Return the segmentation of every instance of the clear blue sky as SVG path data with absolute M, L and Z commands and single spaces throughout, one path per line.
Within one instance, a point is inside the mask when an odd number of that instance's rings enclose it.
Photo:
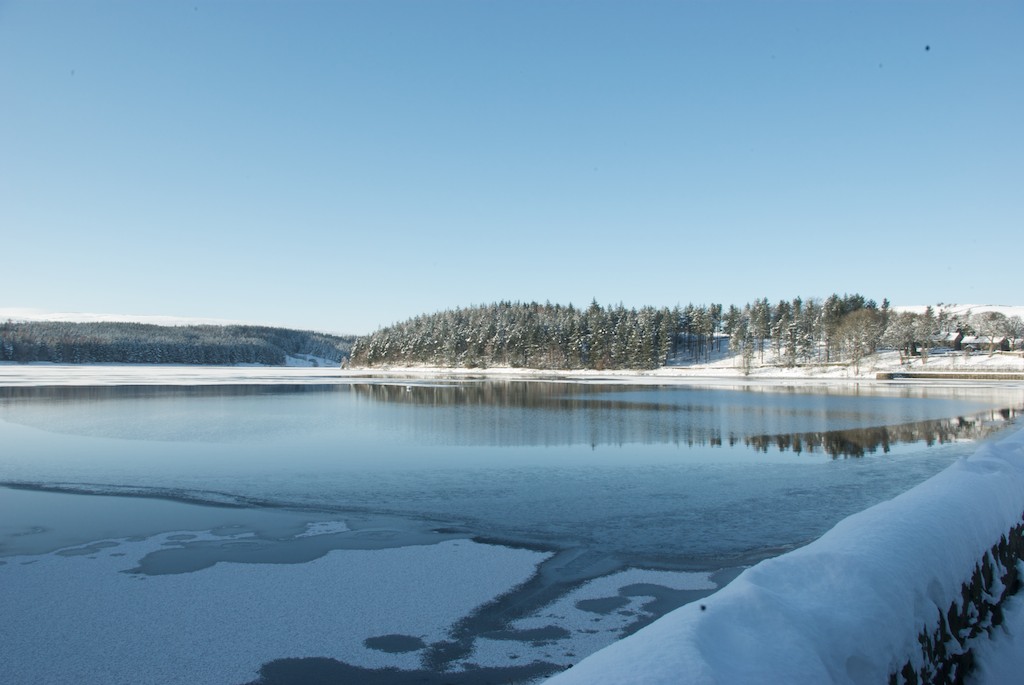
M 896 304 L 1021 303 L 1024 220 L 1024 6 L 1022 2 L 763 2 L 759 3 L 550 1 L 364 2 L 4 2 L 0 2 L 0 306 L 74 311 L 214 317 L 358 333 L 436 309 L 504 300 L 667 306 L 854 292 Z

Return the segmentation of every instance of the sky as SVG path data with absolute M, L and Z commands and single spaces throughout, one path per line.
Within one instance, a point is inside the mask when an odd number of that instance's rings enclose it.
M 1024 4 L 1017 2 L 668 2 L 576 0 L 362 2 L 0 1 L 0 307 L 224 319 L 359 335 L 418 314 L 502 300 L 666 306 L 817 297 L 854 292 L 898 305 L 950 303 L 1021 304 L 1020 241 L 1024 220 Z

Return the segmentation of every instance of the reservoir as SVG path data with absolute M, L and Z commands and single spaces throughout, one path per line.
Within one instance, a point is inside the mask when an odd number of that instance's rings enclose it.
M 1024 406 L 1020 387 L 903 384 L 787 385 L 774 384 L 654 385 L 485 380 L 437 381 L 377 380 L 327 384 L 1 388 L 0 396 L 0 582 L 28 594 L 0 599 L 2 659 L 19 678 L 56 683 L 71 662 L 78 682 L 285 683 L 344 677 L 366 683 L 435 682 L 531 682 L 550 674 L 687 601 L 707 595 L 749 565 L 808 543 L 845 517 L 915 486 L 1011 424 Z M 40 614 L 36 572 L 50 579 L 93 577 L 75 596 L 108 591 L 120 604 L 107 612 L 150 624 L 187 625 L 215 650 L 190 649 L 139 628 L 136 655 L 116 666 L 91 660 L 103 645 L 71 641 L 45 660 L 29 647 L 57 626 L 91 633 L 96 611 L 75 612 L 66 602 Z M 244 646 L 231 643 L 239 628 L 220 623 L 204 628 L 209 613 L 189 604 L 197 596 L 233 615 L 253 610 Z M 326 594 L 337 593 L 330 616 L 308 617 Z M 287 630 L 260 610 L 305 617 Z M 247 585 L 261 598 L 233 597 L 227 589 Z M 343 575 L 346 589 L 324 590 Z

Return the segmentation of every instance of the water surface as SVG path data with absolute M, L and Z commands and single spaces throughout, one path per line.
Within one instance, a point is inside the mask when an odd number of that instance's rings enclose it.
M 534 682 L 726 583 L 746 565 L 809 542 L 846 516 L 916 485 L 1014 421 L 1024 405 L 1024 390 L 1011 388 L 931 387 L 911 383 L 832 387 L 724 386 L 638 386 L 540 382 L 467 381 L 455 383 L 374 382 L 328 385 L 270 385 L 0 388 L 0 553 L 0 576 L 11 591 L 0 596 L 0 660 L 19 681 L 58 680 L 73 671 L 82 683 L 130 682 L 289 685 L 308 682 L 449 683 Z M 123 660 L 103 657 L 132 644 Z M 68 637 L 51 644 L 54 629 Z
M 808 542 L 846 516 L 907 489 L 973 449 L 971 442 L 1010 422 L 1024 404 L 1019 389 L 930 388 L 911 384 L 832 388 L 765 387 L 715 388 L 488 381 L 451 383 L 359 383 L 325 386 L 117 387 L 5 389 L 0 396 L 1 482 L 93 492 L 150 494 L 190 501 L 402 517 L 474 536 L 554 549 L 580 548 L 623 564 L 705 569 L 752 561 Z

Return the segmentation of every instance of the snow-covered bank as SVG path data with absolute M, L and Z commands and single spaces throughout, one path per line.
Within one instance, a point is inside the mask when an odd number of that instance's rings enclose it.
M 1024 371 L 1024 355 L 1018 352 L 989 354 L 933 353 L 926 358 L 918 357 L 905 360 L 895 351 L 880 352 L 864 358 L 857 364 L 808 364 L 791 367 L 775 363 L 771 351 L 766 351 L 764 361 L 757 361 L 748 369 L 743 369 L 741 358 L 718 352 L 708 362 L 670 365 L 648 370 L 623 369 L 603 370 L 570 370 L 499 367 L 471 368 L 428 366 L 399 366 L 356 368 L 346 370 L 343 374 L 354 377 L 432 378 L 459 379 L 470 378 L 545 379 L 666 384 L 725 380 L 749 382 L 773 382 L 784 381 L 788 383 L 822 382 L 857 383 L 876 380 L 879 374 L 906 373 L 945 373 L 966 375 L 976 373 L 1013 374 L 1008 380 L 1017 380 Z
M 548 682 L 554 685 L 787 682 L 880 683 L 905 673 L 962 668 L 957 656 L 988 640 L 986 629 L 1002 611 L 996 608 L 1015 578 L 1023 550 L 1021 517 L 1024 510 L 1024 430 L 999 442 L 988 444 L 921 485 L 897 497 L 848 518 L 810 545 L 754 566 L 716 594 L 672 612 L 641 631 L 594 654 Z
M 640 384 L 737 383 L 856 383 L 873 382 L 883 373 L 1007 373 L 1011 382 L 1024 372 L 1024 357 L 1017 353 L 933 355 L 904 362 L 896 352 L 884 352 L 867 357 L 858 365 L 811 365 L 788 367 L 773 364 L 769 352 L 764 363 L 755 365 L 745 373 L 737 357 L 722 355 L 707 363 L 667 366 L 650 370 L 554 370 L 503 367 L 471 368 L 418 366 L 339 369 L 325 360 L 315 360 L 320 366 L 306 366 L 315 363 L 308 359 L 292 359 L 288 367 L 262 366 L 221 366 L 97 364 L 0 363 L 0 386 L 84 385 L 178 385 L 241 384 L 324 384 L 393 379 L 458 380 L 483 379 L 512 380 L 552 380 Z
M 1019 681 L 1024 673 L 1024 651 L 1021 647 L 1024 640 L 1024 593 L 1018 593 L 1004 602 L 1003 609 L 1004 623 L 993 631 L 990 640 L 980 642 L 975 650 L 976 669 L 967 682 L 973 685 L 1003 685 Z
M 286 366 L 221 366 L 101 364 L 81 365 L 38 363 L 28 364 L 0 363 L 0 387 L 61 386 L 173 385 L 178 386 L 230 384 L 240 385 L 263 384 L 329 384 L 349 381 L 341 377 L 339 367 Z

